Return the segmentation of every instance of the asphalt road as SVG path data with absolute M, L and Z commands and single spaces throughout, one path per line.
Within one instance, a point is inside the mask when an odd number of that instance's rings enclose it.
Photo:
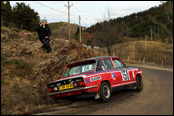
M 50 110 L 43 113 L 39 113 L 38 115 L 173 115 L 173 71 L 170 71 L 158 69 L 144 67 L 135 66 L 143 71 L 143 78 L 144 86 L 143 90 L 141 92 L 137 92 L 133 90 L 124 90 L 112 93 L 111 94 L 111 100 L 106 103 L 102 103 L 98 100 L 96 100 L 93 98 L 83 98 L 74 100 L 71 104 L 65 106 L 61 106 L 50 109 Z M 128 65 L 128 67 L 136 67 L 132 65 L 131 65 Z

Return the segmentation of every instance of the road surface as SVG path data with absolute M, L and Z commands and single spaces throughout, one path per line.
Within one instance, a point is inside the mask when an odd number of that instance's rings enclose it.
M 124 90 L 112 93 L 111 94 L 111 99 L 106 103 L 102 103 L 98 100 L 96 100 L 93 98 L 83 98 L 72 101 L 69 105 L 56 107 L 48 110 L 48 111 L 42 113 L 38 113 L 38 115 L 173 115 L 173 71 L 162 70 L 157 68 L 157 69 L 145 67 L 138 66 L 128 65 L 128 67 L 136 67 L 142 70 L 143 74 L 143 78 L 144 86 L 143 90 L 141 92 L 137 92 L 133 90 Z

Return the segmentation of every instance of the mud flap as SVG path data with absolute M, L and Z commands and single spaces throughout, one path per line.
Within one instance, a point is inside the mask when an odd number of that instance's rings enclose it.
M 97 93 L 95 97 L 95 99 L 99 99 L 100 97 L 99 93 Z

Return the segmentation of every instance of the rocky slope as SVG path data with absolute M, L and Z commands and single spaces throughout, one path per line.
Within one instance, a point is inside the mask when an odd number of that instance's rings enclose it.
M 10 29 L 5 27 L 1 27 L 1 114 L 22 114 L 30 110 L 34 107 L 39 107 L 43 105 L 48 105 L 54 102 L 47 96 L 47 92 L 46 83 L 54 80 L 60 78 L 61 75 L 67 64 L 72 63 L 76 61 L 88 58 L 93 57 L 94 54 L 92 49 L 88 46 L 77 43 L 70 41 L 58 38 L 51 38 L 50 42 L 52 49 L 51 53 L 46 53 L 46 51 L 40 47 L 42 46 L 39 40 L 36 33 L 32 33 L 25 30 L 14 29 Z M 32 35 L 31 37 L 22 34 L 24 31 Z

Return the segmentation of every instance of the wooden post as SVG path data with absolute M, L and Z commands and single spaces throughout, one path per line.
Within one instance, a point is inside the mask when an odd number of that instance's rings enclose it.
M 145 56 L 143 59 L 143 62 L 145 62 Z
M 70 41 L 70 7 L 74 4 L 70 5 L 69 4 L 69 0 L 68 2 L 68 7 L 65 3 L 65 7 L 69 8 L 68 9 L 68 29 L 69 27 L 68 31 L 69 30 L 68 34 L 68 38 Z
M 146 50 L 146 37 L 145 39 L 145 52 Z
M 81 20 L 80 22 L 81 19 L 79 14 L 79 32 L 80 44 L 82 42 L 81 39 Z
M 151 30 L 151 42 L 152 40 L 152 28 Z
M 133 65 L 135 62 L 135 53 L 133 48 Z

